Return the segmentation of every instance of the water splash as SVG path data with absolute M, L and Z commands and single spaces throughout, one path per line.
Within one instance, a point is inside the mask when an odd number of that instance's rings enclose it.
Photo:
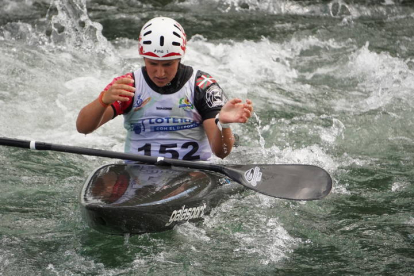
M 390 54 L 385 52 L 377 53 L 369 49 L 368 41 L 364 46 L 354 53 L 349 58 L 349 62 L 339 69 L 335 74 L 339 77 L 343 79 L 349 78 L 358 80 L 358 86 L 356 87 L 355 96 L 350 102 L 348 98 L 347 102 L 339 101 L 335 104 L 338 108 L 349 108 L 355 110 L 359 110 L 363 112 L 380 108 L 384 108 L 397 100 L 403 100 L 411 106 L 414 106 L 411 95 L 414 85 L 414 72 L 409 65 L 410 60 L 403 60 L 400 58 L 391 56 Z
M 253 113 L 254 117 L 256 120 L 256 130 L 258 134 L 259 138 L 259 142 L 261 149 L 262 152 L 265 157 L 266 157 L 267 153 L 266 155 L 265 142 L 266 144 L 264 137 L 262 136 L 262 132 L 261 121 L 259 117 L 256 113 Z
M 44 18 L 37 20 L 36 24 L 32 24 L 21 22 L 10 22 L 5 25 L 0 27 L 0 40 L 7 41 L 17 41 L 26 45 L 37 46 L 47 46 L 46 50 L 59 49 L 66 51 L 79 51 L 97 54 L 101 54 L 107 58 L 114 58 L 115 54 L 112 46 L 102 34 L 102 24 L 94 22 L 89 18 L 86 7 L 86 0 L 52 0 L 50 4 L 49 8 Z
M 130 233 L 125 233 L 124 236 L 124 245 L 127 246 L 129 245 L 130 235 L 131 237 Z
M 69 0 L 65 1 L 59 0 L 54 0 L 53 5 L 58 9 L 58 14 L 51 16 L 50 24 L 50 28 L 47 32 L 55 45 L 67 45 L 67 47 L 72 47 L 76 49 L 80 48 L 86 51 L 90 51 L 107 55 L 113 54 L 113 47 L 102 34 L 102 25 L 96 22 L 91 21 L 88 15 L 86 7 L 86 0 Z
M 328 4 L 329 12 L 329 14 L 333 17 L 339 17 L 351 15 L 351 10 L 349 6 L 342 0 L 335 0 Z
M 280 0 L 186 0 L 180 1 L 179 5 L 188 9 L 197 11 L 206 9 L 213 10 L 217 10 L 223 13 L 255 13 L 259 12 L 267 14 L 283 14 L 296 15 L 319 16 L 327 16 L 335 18 L 356 18 L 364 16 L 379 17 L 406 16 L 410 16 L 413 12 L 412 6 L 408 2 L 387 0 L 375 2 L 369 2 L 363 3 L 357 0 L 350 0 L 314 1 L 310 0 L 306 1 Z
M 93 22 L 88 17 L 86 7 L 86 1 L 82 0 L 65 1 L 61 0 L 53 0 L 50 4 L 46 17 L 41 18 L 34 24 L 19 22 L 12 22 L 0 27 L 0 51 L 4 54 L 0 55 L 0 103 L 5 102 L 11 106 L 15 106 L 19 116 L 9 113 L 3 115 L 0 119 L 3 135 L 14 137 L 19 136 L 46 141 L 52 139 L 63 142 L 72 141 L 79 138 L 75 135 L 74 122 L 79 109 L 95 96 L 106 84 L 113 74 L 113 68 L 120 67 L 120 59 L 110 43 L 102 35 L 102 27 L 99 23 Z

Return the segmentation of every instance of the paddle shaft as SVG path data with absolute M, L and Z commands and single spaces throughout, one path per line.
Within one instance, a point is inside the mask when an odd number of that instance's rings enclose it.
M 324 170 L 316 166 L 296 164 L 258 164 L 236 165 L 220 165 L 203 162 L 198 162 L 140 155 L 117 152 L 95 149 L 62 145 L 31 141 L 6 138 L 0 138 L 0 145 L 36 150 L 41 150 L 62 152 L 134 161 L 156 165 L 169 165 L 200 170 L 207 170 L 217 172 L 226 176 L 244 186 L 255 191 L 272 197 L 296 200 L 318 200 L 328 195 L 332 187 L 332 180 L 329 174 Z
M 85 155 L 102 157 L 125 160 L 141 162 L 143 163 L 157 165 L 170 165 L 180 167 L 185 167 L 202 170 L 208 170 L 224 174 L 243 185 L 239 180 L 227 174 L 223 167 L 221 166 L 204 162 L 196 162 L 190 161 L 156 157 L 133 154 L 103 150 L 81 147 L 62 145 L 40 142 L 7 138 L 3 137 L 0 137 L 0 145 L 15 147 L 34 150 L 48 151 L 52 151 Z
M 0 137 L 0 145 L 23 148 L 28 149 L 35 150 L 52 151 L 70 153 L 83 155 L 103 157 L 117 159 L 134 161 L 156 165 L 170 165 L 200 169 L 210 170 L 223 173 L 219 166 L 213 164 L 198 162 L 194 162 L 190 161 L 156 157 L 133 154 L 88 148 L 54 144 L 41 142 L 6 138 Z

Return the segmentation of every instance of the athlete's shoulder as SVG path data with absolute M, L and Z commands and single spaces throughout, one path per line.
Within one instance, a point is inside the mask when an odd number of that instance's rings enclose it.
M 195 83 L 197 87 L 203 90 L 205 90 L 209 87 L 214 84 L 217 84 L 218 86 L 217 80 L 211 75 L 201 70 L 197 70 L 196 73 L 195 79 Z
M 205 107 L 212 108 L 221 107 L 226 103 L 227 99 L 223 91 L 214 77 L 208 73 L 201 70 L 197 70 L 195 80 L 195 84 L 196 98 L 202 101 L 208 106 Z

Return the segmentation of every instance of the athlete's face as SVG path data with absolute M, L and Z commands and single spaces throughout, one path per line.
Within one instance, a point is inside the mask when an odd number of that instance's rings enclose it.
M 149 76 L 152 81 L 159 87 L 164 87 L 172 81 L 176 74 L 178 70 L 180 59 L 168 60 L 156 60 L 144 58 L 146 69 Z

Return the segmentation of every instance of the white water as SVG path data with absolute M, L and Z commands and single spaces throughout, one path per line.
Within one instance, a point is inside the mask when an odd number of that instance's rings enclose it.
M 0 211 L 3 224 L 1 228 L 0 271 L 8 275 L 29 273 L 59 275 L 76 275 L 93 274 L 110 275 L 157 271 L 157 273 L 195 274 L 207 267 L 212 274 L 233 273 L 243 274 L 248 268 L 247 263 L 258 270 L 264 267 L 283 267 L 284 263 L 294 259 L 295 250 L 314 246 L 315 252 L 322 246 L 339 248 L 335 253 L 358 265 L 358 261 L 376 258 L 378 267 L 384 259 L 370 252 L 365 255 L 359 241 L 377 237 L 370 245 L 374 248 L 377 241 L 381 242 L 384 218 L 369 217 L 364 219 L 376 224 L 370 233 L 363 219 L 349 221 L 351 217 L 363 217 L 366 205 L 376 203 L 374 197 L 392 206 L 385 212 L 392 216 L 400 195 L 412 190 L 412 182 L 404 166 L 410 166 L 410 150 L 413 145 L 413 96 L 414 88 L 413 38 L 407 35 L 399 37 L 395 43 L 382 44 L 383 31 L 378 26 L 377 35 L 366 36 L 367 27 L 357 20 L 363 16 L 388 17 L 389 24 L 402 18 L 412 19 L 390 0 L 374 8 L 334 0 L 327 5 L 310 4 L 302 5 L 297 1 L 207 1 L 188 0 L 172 4 L 190 11 L 212 5 L 223 14 L 257 13 L 261 16 L 282 15 L 307 15 L 339 19 L 321 28 L 311 20 L 300 18 L 294 24 L 288 17 L 283 24 L 275 18 L 274 30 L 295 30 L 293 35 L 260 38 L 255 40 L 208 39 L 201 32 L 191 37 L 184 63 L 201 69 L 213 75 L 230 97 L 250 98 L 254 101 L 256 113 L 249 124 L 233 128 L 241 137 L 242 146 L 236 149 L 223 163 L 291 163 L 314 164 L 324 168 L 334 176 L 334 191 L 327 200 L 316 203 L 297 203 L 274 199 L 251 193 L 239 195 L 222 204 L 202 225 L 186 224 L 166 234 L 124 238 L 106 237 L 87 228 L 80 218 L 76 205 L 77 190 L 90 170 L 106 160 L 55 154 L 36 156 L 0 147 L 1 183 L 7 183 L 12 188 L 1 188 L 9 209 Z M 83 1 L 73 1 L 76 5 L 63 1 L 5 1 L 0 4 L 1 14 L 29 14 L 35 3 L 52 4 L 47 15 L 42 16 L 36 24 L 17 22 L 8 23 L 0 28 L 0 136 L 122 151 L 124 135 L 121 118 L 117 118 L 94 133 L 86 136 L 77 133 L 75 127 L 76 116 L 81 108 L 96 97 L 112 78 L 141 67 L 143 61 L 137 56 L 136 39 L 124 38 L 108 41 L 102 34 L 100 24 L 89 19 Z M 412 213 L 403 210 L 393 221 L 397 224 L 412 225 Z M 397 247 L 403 248 L 409 238 L 400 233 Z M 350 208 L 356 205 L 362 210 L 360 215 L 355 209 L 343 214 L 336 210 Z M 359 227 L 366 237 L 346 235 Z M 353 195 L 363 197 L 364 201 L 346 200 Z M 327 256 L 321 255 L 315 262 L 323 264 Z M 306 24 L 314 24 L 317 31 L 305 29 Z M 42 201 L 42 194 L 50 195 L 49 201 Z M 355 258 L 349 252 L 360 254 L 364 258 Z M 395 197 L 390 204 L 388 190 Z M 238 23 L 243 24 L 243 16 L 239 16 Z M 20 264 L 21 259 L 29 259 L 27 263 Z M 143 1 L 140 7 L 151 5 Z M 101 252 L 114 252 L 106 256 Z

